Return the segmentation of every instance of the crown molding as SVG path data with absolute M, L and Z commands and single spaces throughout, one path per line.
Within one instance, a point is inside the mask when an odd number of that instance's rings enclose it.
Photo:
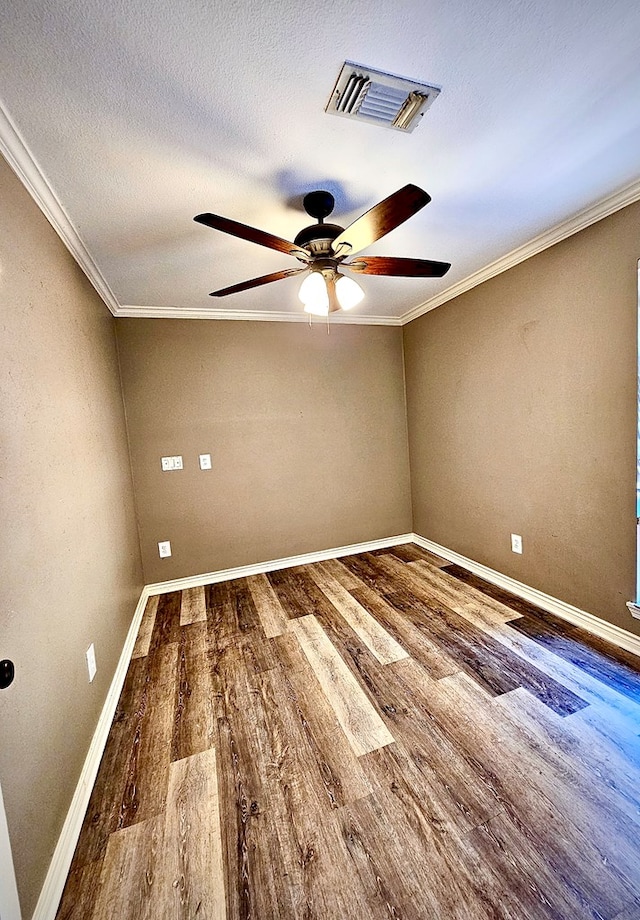
M 640 200 L 640 180 L 636 180 L 613 194 L 579 212 L 572 217 L 556 225 L 525 244 L 515 249 L 401 316 L 400 324 L 405 325 L 446 302 L 468 291 L 476 286 L 505 271 L 625 207 Z
M 114 293 L 81 238 L 4 105 L 0 99 L 0 151 L 31 196 L 60 237 L 110 311 L 114 316 L 192 319 L 215 319 L 284 322 L 308 322 L 308 316 L 303 313 L 248 311 L 199 308 L 120 305 Z M 640 179 L 560 223 L 426 301 L 399 317 L 340 314 L 331 318 L 331 323 L 372 325 L 403 326 L 441 305 L 640 199 Z
M 58 234 L 112 314 L 117 317 L 267 321 L 272 322 L 309 322 L 309 315 L 301 311 L 297 313 L 230 310 L 203 308 L 121 305 L 83 242 L 24 139 L 0 99 L 0 151 L 35 202 Z M 341 314 L 331 317 L 331 324 L 349 324 L 401 326 L 401 317 L 365 316 L 357 314 Z M 313 317 L 313 323 L 325 322 L 324 317 Z
M 124 305 L 118 307 L 114 314 L 118 317 L 166 318 L 175 319 L 192 319 L 237 320 L 269 322 L 300 322 L 309 323 L 310 316 L 302 311 L 298 312 L 272 312 L 241 310 L 231 310 L 179 307 L 161 307 L 137 305 Z M 400 317 L 380 316 L 365 316 L 357 314 L 340 313 L 330 316 L 330 324 L 351 324 L 397 326 L 403 325 Z M 311 324 L 326 326 L 326 317 L 314 316 Z
M 40 209 L 58 234 L 93 286 L 112 314 L 116 315 L 119 306 L 116 297 L 93 259 L 22 136 L 0 100 L 0 151 Z

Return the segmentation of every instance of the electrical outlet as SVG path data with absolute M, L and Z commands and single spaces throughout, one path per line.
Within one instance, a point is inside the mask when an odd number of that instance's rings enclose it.
M 92 682 L 95 676 L 97 669 L 94 644 L 92 643 L 89 647 L 86 652 L 86 656 L 89 678 L 89 682 Z
M 161 467 L 163 471 L 183 470 L 183 461 L 182 456 L 174 456 L 172 457 L 161 457 Z
M 523 536 L 511 533 L 511 546 L 512 552 L 519 554 L 523 554 L 523 544 L 522 537 Z
M 209 470 L 212 468 L 211 455 L 209 454 L 200 454 L 199 457 L 199 464 L 201 470 Z
M 170 541 L 164 541 L 158 543 L 158 547 L 159 553 L 160 558 L 166 558 L 172 556 L 171 550 L 171 546 Z

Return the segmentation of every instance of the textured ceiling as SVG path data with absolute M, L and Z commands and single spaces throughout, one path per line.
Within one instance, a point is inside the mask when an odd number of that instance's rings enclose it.
M 175 308 L 300 314 L 296 278 L 220 300 L 207 297 L 208 291 L 299 263 L 286 256 L 194 224 L 193 215 L 208 210 L 291 239 L 309 221 L 300 207 L 301 194 L 314 188 L 329 188 L 337 199 L 333 220 L 343 225 L 409 181 L 431 193 L 432 204 L 366 252 L 450 261 L 453 267 L 443 280 L 361 277 L 367 296 L 356 312 L 360 317 L 396 319 L 437 298 L 536 237 L 640 178 L 640 5 L 634 0 L 492 0 L 418 0 L 390 3 L 356 0 L 310 5 L 291 0 L 213 2 L 137 0 L 106 4 L 95 0 L 0 0 L 0 100 L 85 250 L 86 259 L 112 291 L 119 307 Z M 407 135 L 327 115 L 323 109 L 345 58 L 441 86 L 443 91 L 414 133 Z

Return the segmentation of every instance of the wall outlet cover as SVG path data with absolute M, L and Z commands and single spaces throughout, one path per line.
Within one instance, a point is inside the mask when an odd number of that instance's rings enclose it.
M 511 547 L 513 553 L 523 554 L 523 545 L 522 536 L 515 534 L 511 534 Z
M 209 454 L 200 454 L 199 457 L 199 464 L 201 470 L 209 470 L 212 468 L 211 455 Z
M 171 556 L 171 546 L 170 541 L 164 541 L 158 543 L 158 549 L 160 558 L 166 558 Z

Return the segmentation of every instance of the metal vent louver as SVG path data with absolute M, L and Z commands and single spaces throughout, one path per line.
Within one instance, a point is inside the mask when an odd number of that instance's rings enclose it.
M 440 92 L 440 87 L 418 82 L 347 61 L 343 66 L 325 110 L 329 113 L 378 125 L 409 133 L 414 130 L 421 118 Z

